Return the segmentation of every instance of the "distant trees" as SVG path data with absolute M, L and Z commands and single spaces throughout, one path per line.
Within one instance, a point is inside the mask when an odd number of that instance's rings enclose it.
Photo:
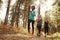
M 18 28 L 19 24 L 20 20 L 19 21 L 21 14 L 23 19 L 23 21 L 22 19 L 23 23 L 23 27 L 27 27 L 26 26 L 28 23 L 28 17 L 30 10 L 30 5 L 34 2 L 30 0 L 16 0 L 16 1 L 10 10 L 11 5 L 10 5 L 12 0 L 8 0 L 7 4 L 8 2 L 7 6 L 6 15 L 5 16 L 4 25 L 7 25 L 9 21 L 10 21 L 11 26 L 14 26 L 14 23 L 16 27 L 17 26 Z M 7 20 L 9 19 L 9 14 L 10 16 L 10 20 Z M 11 14 L 10 12 L 11 10 Z M 1 0 L 0 1 L 1 3 Z
M 11 18 L 10 22 L 11 26 L 14 26 L 14 23 L 16 27 L 17 25 L 17 28 L 20 24 L 19 25 L 20 21 L 20 17 L 22 14 L 23 27 L 27 27 L 26 26 L 28 23 L 28 17 L 30 10 L 30 5 L 33 4 L 34 0 L 16 0 L 16 1 L 12 7 L 10 11 L 10 4 L 12 0 L 8 0 L 8 2 L 6 14 L 4 22 L 5 25 L 7 25 L 9 20 L 8 19 L 9 14 Z M 54 29 L 52 27 L 55 27 L 55 22 L 57 26 L 57 29 L 60 33 L 60 20 L 59 22 L 60 18 L 59 20 L 60 17 L 59 16 L 60 14 L 56 12 L 54 13 L 52 13 L 54 17 L 54 20 L 49 20 L 51 19 L 50 16 L 49 12 L 44 16 L 47 17 L 50 23 L 51 23 L 50 27 L 51 26 L 51 29 Z M 40 7 L 39 5 L 38 12 L 39 13 L 38 16 L 40 13 Z M 53 5 L 53 6 L 59 2 L 56 1 Z M 2 0 L 0 0 L 0 5 L 1 7 Z M 57 5 L 60 5 L 60 1 L 59 4 Z M 8 12 L 11 11 L 11 13 Z M 60 10 L 59 7 L 58 9 Z M 54 7 L 54 9 L 55 9 L 55 8 Z M 44 20 L 43 21 L 44 23 Z
M 12 7 L 12 12 L 13 10 L 12 15 L 11 24 L 13 27 L 15 22 L 15 24 L 18 28 L 20 16 L 22 15 L 23 17 L 23 21 L 22 19 L 23 23 L 23 27 L 25 27 L 28 21 L 27 18 L 28 20 L 28 14 L 30 9 L 29 6 L 29 2 L 30 1 L 26 0 L 21 1 L 23 0 L 17 0 L 17 2 L 13 5 L 16 5 Z M 23 9 L 22 10 L 22 8 L 23 8 Z
M 51 25 L 50 23 L 51 32 L 53 33 L 58 32 L 60 32 L 60 20 L 59 22 L 60 18 L 60 15 L 59 17 L 60 13 L 59 8 L 60 8 L 58 2 L 59 4 L 59 1 L 55 1 L 57 2 L 53 5 L 53 9 L 52 13 L 53 17 L 52 18 L 54 19 L 50 20 Z

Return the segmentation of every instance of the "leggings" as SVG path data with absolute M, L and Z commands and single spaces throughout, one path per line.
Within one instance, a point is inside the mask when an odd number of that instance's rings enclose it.
M 34 34 L 34 20 L 32 20 L 28 19 L 28 31 L 30 34 L 30 23 L 32 23 L 32 34 Z

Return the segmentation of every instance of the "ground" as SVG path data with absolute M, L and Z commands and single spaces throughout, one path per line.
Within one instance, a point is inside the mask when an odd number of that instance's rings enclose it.
M 36 34 L 37 34 L 37 30 L 35 29 L 35 34 L 33 35 L 30 33 L 29 35 L 27 31 L 27 28 L 19 27 L 17 28 L 17 27 L 13 27 L 12 28 L 10 26 L 0 26 L 0 40 L 60 40 L 60 36 L 59 39 L 57 39 L 57 36 L 56 37 L 55 36 L 53 37 L 53 35 L 48 35 L 46 37 L 43 35 L 43 31 L 40 37 L 39 37 Z M 56 34 L 55 35 L 56 35 Z M 55 37 L 55 38 L 54 38 Z
M 48 39 L 43 36 L 39 37 L 36 36 L 34 37 L 22 34 L 3 34 L 1 35 L 0 36 L 0 40 L 51 40 L 53 39 Z

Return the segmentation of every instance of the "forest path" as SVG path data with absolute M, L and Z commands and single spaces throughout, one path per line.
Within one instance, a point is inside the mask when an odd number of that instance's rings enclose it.
M 47 38 L 43 36 L 37 37 L 39 36 L 34 36 L 34 37 L 22 34 L 0 34 L 0 40 L 51 40 L 53 39 Z
M 8 26 L 9 27 L 5 26 L 7 27 L 3 26 L 5 27 L 1 26 L 0 29 L 0 40 L 53 40 L 51 36 L 52 35 L 47 35 L 47 37 L 46 37 L 42 34 L 44 34 L 43 31 L 40 37 L 37 36 L 37 31 L 36 28 L 33 36 L 31 33 L 29 34 L 28 35 L 27 28 L 19 27 L 20 28 L 14 27 L 12 28 Z M 30 31 L 32 31 L 31 29 Z

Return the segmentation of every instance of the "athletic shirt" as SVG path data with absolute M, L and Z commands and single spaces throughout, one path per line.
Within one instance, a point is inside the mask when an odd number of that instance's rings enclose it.
M 44 25 L 46 27 L 48 27 L 48 22 L 45 22 Z
M 30 20 L 34 20 L 34 18 L 36 15 L 36 14 L 35 10 L 34 10 L 30 12 L 29 17 Z

